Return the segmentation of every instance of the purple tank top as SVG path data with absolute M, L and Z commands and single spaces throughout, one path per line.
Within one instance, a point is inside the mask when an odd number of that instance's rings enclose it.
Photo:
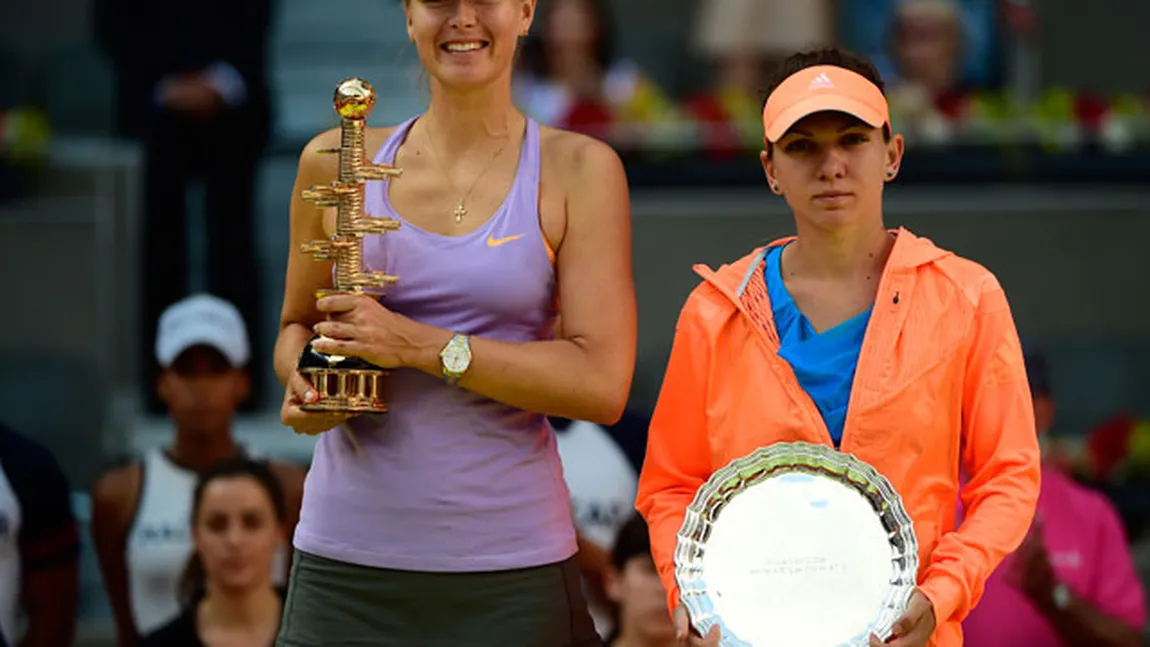
M 418 571 L 461 572 L 523 568 L 562 561 L 577 552 L 572 515 L 554 435 L 546 417 L 495 402 L 414 369 L 399 369 L 389 379 L 390 413 L 354 419 L 349 423 L 363 452 L 359 454 L 340 429 L 323 434 L 317 442 L 293 544 L 302 551 L 358 565 Z M 555 319 L 555 273 L 539 223 L 540 140 L 538 123 L 528 120 L 516 177 L 503 205 L 485 224 L 466 236 L 446 237 L 414 227 L 392 209 L 385 182 L 369 182 L 365 192 L 367 212 L 401 220 L 401 229 L 365 239 L 365 266 L 400 277 L 398 284 L 389 288 L 381 302 L 394 311 L 441 328 L 504 341 L 531 341 L 550 337 Z M 398 126 L 375 157 L 376 162 L 392 163 L 415 118 Z

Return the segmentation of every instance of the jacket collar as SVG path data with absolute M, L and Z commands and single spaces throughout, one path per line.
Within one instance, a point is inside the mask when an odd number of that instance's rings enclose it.
M 757 248 L 745 256 L 729 264 L 725 264 L 714 270 L 703 264 L 694 265 L 694 271 L 737 303 L 741 298 L 755 272 L 760 271 L 766 254 L 769 249 L 795 240 L 796 236 L 788 236 L 774 241 L 762 247 Z M 936 247 L 929 238 L 919 237 L 901 227 L 890 232 L 896 235 L 896 240 L 884 271 L 900 273 L 938 260 L 953 253 Z

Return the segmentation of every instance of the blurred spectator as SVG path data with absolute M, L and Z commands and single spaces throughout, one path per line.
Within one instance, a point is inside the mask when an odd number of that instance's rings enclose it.
M 650 549 L 649 529 L 642 517 L 634 513 L 619 531 L 612 554 L 612 563 L 608 571 L 606 587 L 607 594 L 616 607 L 617 626 L 606 647 L 671 647 L 676 644 L 673 625 L 666 604 L 666 592 L 658 575 Z
M 952 0 L 905 0 L 898 5 L 892 20 L 890 39 L 894 68 L 892 78 L 886 78 L 892 118 L 900 129 L 912 136 L 919 136 L 929 141 L 947 141 L 952 137 L 953 122 L 961 118 L 968 94 L 962 83 L 962 57 L 967 44 L 967 34 L 958 5 Z
M 196 295 L 171 306 L 160 318 L 154 356 L 164 368 L 156 387 L 168 409 L 175 426 L 174 442 L 167 448 L 157 448 L 102 475 L 93 489 L 92 532 L 115 617 L 120 647 L 135 645 L 140 637 L 172 619 L 180 611 L 179 578 L 193 550 L 189 521 L 197 474 L 218 462 L 245 454 L 232 435 L 233 419 L 238 405 L 249 394 L 250 382 L 244 368 L 249 356 L 247 334 L 241 315 L 233 305 L 210 295 Z M 285 492 L 289 531 L 295 531 L 305 470 L 278 462 L 271 466 Z M 281 552 L 280 582 L 286 577 L 287 548 Z
M 178 616 L 142 640 L 141 647 L 203 647 L 207 645 L 242 645 L 246 647 L 272 647 L 278 632 L 285 593 L 272 582 L 276 558 L 285 545 L 288 512 L 278 478 L 264 463 L 241 459 L 217 464 L 202 475 L 195 489 L 191 505 L 190 524 L 194 549 L 184 580 L 185 605 Z
M 552 0 L 540 6 L 541 33 L 526 42 L 514 91 L 519 108 L 542 124 L 579 131 L 604 139 L 627 138 L 626 126 L 655 124 L 675 119 L 677 114 L 674 104 L 632 61 L 617 58 L 610 14 L 605 0 Z
M 637 494 L 637 472 L 607 429 L 595 423 L 552 418 L 551 423 L 556 432 L 558 451 L 563 467 L 565 481 L 570 493 L 580 549 L 579 561 L 587 584 L 590 610 L 600 636 L 607 636 L 612 629 L 610 609 L 602 588 L 606 568 L 610 562 L 610 552 L 620 528 L 634 512 L 634 501 Z
M 18 645 L 22 647 L 65 647 L 71 645 L 75 631 L 79 591 L 79 538 L 76 521 L 71 508 L 71 489 L 57 462 L 45 448 L 0 423 L 0 645 Z M 22 622 L 23 637 L 18 629 Z
M 1021 547 L 1005 559 L 987 583 L 982 599 L 964 623 L 965 643 L 982 647 L 1134 647 L 1141 644 L 1140 633 L 1146 622 L 1145 595 L 1137 574 L 1119 515 L 1110 502 L 1099 493 L 1078 484 L 1060 470 L 1045 465 L 1034 525 Z M 1032 348 L 1025 354 L 1038 434 L 1046 435 L 1054 420 L 1055 406 L 1046 359 Z
M 761 143 L 761 115 L 764 85 L 767 70 L 796 51 L 830 45 L 834 39 L 829 0 L 699 0 L 695 36 L 696 50 L 717 67 L 715 85 L 706 93 L 691 100 L 691 109 L 696 119 L 715 124 L 733 124 L 740 134 L 731 133 L 740 141 Z M 743 124 L 748 124 L 745 133 L 740 129 Z M 722 144 L 712 139 L 711 146 Z
M 267 38 L 271 20 L 272 0 L 94 0 L 93 9 L 97 40 L 111 58 L 118 76 L 118 123 L 120 135 L 142 139 L 145 154 L 142 238 L 143 275 L 141 357 L 147 398 L 154 412 L 162 409 L 149 390 L 159 369 L 152 364 L 146 346 L 154 336 L 154 326 L 162 310 L 187 294 L 190 288 L 186 211 L 190 185 L 201 180 L 205 196 L 206 289 L 235 303 L 255 330 L 259 330 L 259 304 L 254 217 L 258 165 L 270 133 L 270 97 L 266 56 Z M 266 362 L 257 357 L 253 363 L 255 383 L 260 384 Z M 252 346 L 257 353 L 263 347 L 258 342 Z
M 999 42 L 1002 34 L 998 17 L 1005 9 L 1013 24 L 1023 27 L 1021 17 L 1025 12 L 1014 10 L 1015 0 L 955 0 L 964 36 L 964 45 L 960 55 L 959 76 L 963 84 L 979 87 L 996 86 L 1003 81 L 1000 75 L 1001 46 Z M 908 5 L 918 4 L 923 0 L 853 0 L 837 4 L 842 45 L 872 58 L 884 79 L 892 80 L 897 77 L 896 63 L 891 53 L 897 22 L 897 15 Z

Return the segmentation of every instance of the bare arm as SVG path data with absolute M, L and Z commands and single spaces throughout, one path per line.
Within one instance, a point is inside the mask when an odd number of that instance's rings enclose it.
M 134 647 L 138 644 L 140 637 L 130 610 L 129 586 L 125 555 L 128 530 L 138 494 L 140 481 L 140 469 L 137 464 L 111 470 L 97 482 L 92 494 L 92 516 L 91 529 L 100 567 L 116 624 L 118 647 Z
M 332 286 L 332 262 L 318 261 L 300 251 L 300 246 L 308 241 L 326 239 L 322 217 L 316 207 L 302 199 L 302 191 L 317 185 L 331 183 L 338 175 L 338 156 L 319 154 L 320 149 L 338 147 L 340 143 L 340 131 L 329 130 L 313 138 L 302 152 L 293 189 L 290 211 L 290 240 L 279 334 L 274 351 L 274 366 L 277 377 L 285 385 L 295 372 L 299 356 L 307 342 L 314 334 L 311 328 L 324 318 L 315 308 L 315 291 Z
M 1056 609 L 1052 600 L 1046 604 L 1041 605 L 1043 614 L 1069 647 L 1138 647 L 1142 644 L 1140 632 L 1125 622 L 1102 612 L 1076 595 L 1071 594 L 1069 604 L 1061 610 Z
M 566 230 L 557 258 L 558 286 L 561 307 L 562 337 L 549 341 L 507 342 L 475 337 L 471 338 L 472 364 L 458 386 L 496 401 L 546 415 L 611 424 L 621 417 L 628 397 L 636 353 L 636 311 L 632 271 L 629 193 L 622 162 L 611 148 L 590 138 L 567 135 L 553 154 L 564 161 L 563 170 L 552 175 L 565 186 Z M 320 307 L 331 313 L 341 313 L 337 320 L 321 324 L 319 329 L 328 339 L 316 347 L 324 352 L 360 356 L 379 365 L 413 367 L 435 376 L 443 375 L 439 355 L 453 332 L 404 318 L 355 296 L 325 299 Z
M 621 160 L 609 146 L 588 138 L 578 137 L 572 146 L 567 195 L 567 228 L 557 255 L 558 284 L 563 336 L 551 342 L 510 343 L 484 339 L 472 339 L 473 362 L 459 385 L 484 396 L 529 411 L 611 425 L 621 417 L 628 397 L 635 363 L 637 323 L 631 256 L 631 228 L 629 186 Z M 442 343 L 423 354 L 416 366 L 435 375 L 442 374 L 438 354 Z
M 1021 565 L 1023 590 L 1063 640 L 1067 647 L 1136 647 L 1141 644 L 1141 630 L 1146 620 L 1145 595 L 1121 520 L 1113 505 L 1099 494 L 1093 493 L 1098 503 L 1093 516 L 1081 515 L 1079 524 L 1093 524 L 1093 554 L 1085 557 L 1093 572 L 1089 588 L 1083 588 L 1081 596 L 1069 589 L 1069 601 L 1061 608 L 1055 603 L 1057 580 L 1042 533 L 1033 530 L 1015 555 Z

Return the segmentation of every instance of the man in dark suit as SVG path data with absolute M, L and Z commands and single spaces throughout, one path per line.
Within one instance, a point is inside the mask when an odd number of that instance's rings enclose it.
M 270 95 L 266 55 L 273 0 L 93 0 L 96 38 L 112 60 L 118 77 L 118 123 L 120 135 L 142 141 L 145 155 L 142 242 L 143 301 L 140 340 L 155 339 L 155 325 L 163 309 L 187 295 L 189 269 L 186 233 L 186 205 L 189 186 L 196 180 L 203 181 L 208 252 L 205 290 L 236 304 L 254 331 L 260 330 L 257 266 L 255 262 L 254 209 L 258 165 L 270 133 Z M 152 409 L 159 409 L 150 389 L 158 372 L 151 347 L 141 347 L 146 391 Z M 265 362 L 257 355 L 250 364 L 258 372 Z

